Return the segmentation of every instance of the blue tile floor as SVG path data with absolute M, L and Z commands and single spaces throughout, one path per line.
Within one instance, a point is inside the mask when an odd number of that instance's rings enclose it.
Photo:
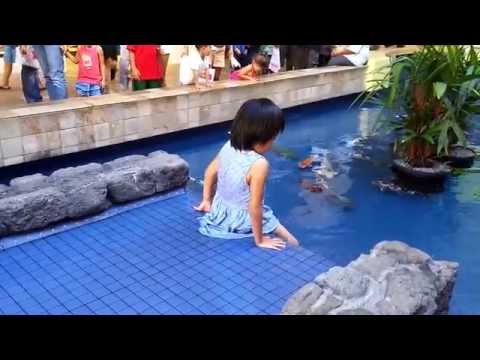
M 278 314 L 288 297 L 297 289 L 334 264 L 318 255 L 301 248 L 289 248 L 281 253 L 255 248 L 252 240 L 223 240 L 206 238 L 197 232 L 197 215 L 192 209 L 193 200 L 185 193 L 174 197 L 148 204 L 105 219 L 32 241 L 0 252 L 0 314 L 176 314 Z

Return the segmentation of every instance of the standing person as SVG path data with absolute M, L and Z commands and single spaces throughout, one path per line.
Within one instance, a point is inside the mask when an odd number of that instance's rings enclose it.
M 333 46 L 331 45 L 321 45 L 320 49 L 319 54 L 318 66 L 322 67 L 327 65 L 331 58 L 331 54 L 333 50 Z
M 127 45 L 121 45 L 120 48 L 120 53 L 119 76 L 119 82 L 122 89 L 123 90 L 127 90 L 129 89 L 130 81 L 130 71 L 129 56 L 129 52 L 127 48 Z
M 166 83 L 166 77 L 168 69 L 168 65 L 170 54 L 172 53 L 174 45 L 161 45 L 160 51 L 161 50 L 162 63 L 164 72 L 163 77 L 164 87 Z
M 248 56 L 248 46 L 246 45 L 232 45 L 232 47 L 233 55 L 240 65 L 242 67 L 248 66 L 247 65 L 251 62 Z
M 208 73 L 211 65 L 210 60 L 210 45 L 195 45 L 195 50 L 188 54 L 184 53 L 180 62 L 180 85 L 191 85 L 195 84 L 198 89 L 208 85 L 209 74 Z
M 78 65 L 78 73 L 76 87 L 77 95 L 83 97 L 102 95 L 106 82 L 105 80 L 106 76 L 106 70 L 104 60 L 104 54 L 100 45 L 79 45 L 77 53 L 75 57 L 68 51 L 66 51 L 66 56 L 73 62 Z
M 300 45 L 292 45 L 288 46 L 287 55 L 287 70 L 296 70 L 303 69 L 307 68 L 309 55 L 309 50 L 306 46 Z
M 105 81 L 106 82 L 105 87 L 105 93 L 109 93 L 111 89 L 111 83 L 115 78 L 117 70 L 117 65 L 118 59 L 120 52 L 120 45 L 100 45 L 104 55 L 105 73 L 106 76 Z
M 4 51 L 4 55 L 3 59 L 4 61 L 4 67 L 3 74 L 2 83 L 0 86 L 0 90 L 10 90 L 11 88 L 10 83 L 10 79 L 13 69 L 13 64 L 15 63 L 16 57 L 16 49 L 17 45 L 5 45 Z
M 130 63 L 133 82 L 133 89 L 134 91 L 161 87 L 164 74 L 163 68 L 160 55 L 160 45 L 128 45 L 127 47 L 130 57 Z
M 367 64 L 368 62 L 370 47 L 369 45 L 341 45 L 332 50 L 332 57 L 328 64 L 330 66 L 362 66 Z
M 211 45 L 211 51 L 212 65 L 215 70 L 214 81 L 218 81 L 220 78 L 222 70 L 225 68 L 225 62 L 226 58 L 227 46 L 225 45 Z
M 63 56 L 65 51 L 65 47 L 58 45 L 33 45 L 33 48 L 40 64 L 43 73 L 45 77 L 47 91 L 50 100 L 60 100 L 68 98 L 68 94 L 67 83 L 65 77 L 64 64 L 64 60 Z
M 268 206 L 264 205 L 264 193 L 270 165 L 264 155 L 270 150 L 277 136 L 284 130 L 285 124 L 282 110 L 269 99 L 252 99 L 245 102 L 238 111 L 232 123 L 230 140 L 226 142 L 216 157 L 206 169 L 203 193 L 203 200 L 195 210 L 207 213 L 200 220 L 199 232 L 205 236 L 228 239 L 235 239 L 253 237 L 257 247 L 279 250 L 285 248 L 285 242 L 294 245 L 299 245 L 298 241 L 279 221 Z
M 22 89 L 25 99 L 27 103 L 40 102 L 43 100 L 40 92 L 41 88 L 39 76 L 39 71 L 40 65 L 31 45 L 20 45 L 21 63 L 22 67 L 21 72 Z

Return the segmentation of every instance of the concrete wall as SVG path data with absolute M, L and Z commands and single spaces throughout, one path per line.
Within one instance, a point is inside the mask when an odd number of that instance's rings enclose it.
M 365 68 L 339 67 L 331 67 L 287 72 L 263 77 L 258 81 L 220 81 L 211 88 L 199 91 L 190 86 L 172 89 L 157 89 L 87 98 L 75 98 L 48 104 L 42 104 L 21 108 L 0 111 L 0 167 L 131 141 L 177 131 L 231 120 L 242 103 L 247 99 L 259 97 L 269 97 L 283 108 L 314 102 L 325 99 L 359 92 L 364 89 Z

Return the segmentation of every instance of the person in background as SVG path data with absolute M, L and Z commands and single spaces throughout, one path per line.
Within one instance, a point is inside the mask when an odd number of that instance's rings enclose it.
M 229 139 L 206 169 L 204 179 L 203 200 L 194 210 L 206 213 L 200 220 L 199 232 L 206 236 L 227 239 L 254 238 L 255 245 L 259 247 L 277 250 L 285 249 L 285 241 L 294 246 L 300 245 L 298 241 L 279 221 L 269 207 L 264 204 L 264 196 L 269 170 L 269 164 L 265 155 L 271 148 L 276 138 L 284 129 L 285 125 L 284 116 L 281 109 L 269 99 L 252 99 L 245 102 L 238 111 L 233 121 Z
M 226 45 L 210 45 L 211 51 L 211 61 L 212 65 L 215 70 L 214 82 L 220 80 L 221 73 L 224 68 L 225 68 L 225 64 L 227 53 L 228 50 Z
M 322 45 L 320 46 L 319 55 L 318 66 L 320 67 L 327 66 L 328 62 L 330 61 L 333 48 L 333 46 L 331 45 Z
M 161 59 L 160 45 L 128 45 L 127 47 L 130 57 L 130 63 L 133 82 L 132 86 L 134 91 L 156 88 L 160 88 L 162 85 L 162 81 L 164 77 L 164 71 Z
M 245 67 L 251 63 L 251 59 L 249 59 L 248 54 L 248 46 L 246 45 L 232 45 L 233 55 L 240 65 L 241 67 Z
M 264 74 L 268 73 L 270 72 L 268 68 L 269 66 L 273 51 L 274 45 L 261 45 L 259 51 L 259 52 L 265 56 L 266 63 L 264 68 L 263 69 Z
M 117 68 L 118 59 L 120 52 L 120 45 L 100 45 L 102 49 L 104 55 L 105 73 L 106 77 L 105 82 L 105 93 L 109 93 L 111 90 L 111 82 L 115 79 Z
M 163 82 L 164 80 L 164 86 L 165 84 L 166 76 L 169 59 L 171 52 L 172 54 L 173 49 L 173 45 L 161 45 L 161 51 L 162 63 L 164 71 Z
M 195 45 L 195 50 L 187 55 L 186 49 L 180 61 L 180 85 L 194 85 L 199 89 L 208 84 L 209 75 L 208 72 L 211 66 L 210 57 L 210 45 Z
M 362 66 L 367 64 L 368 62 L 370 47 L 369 45 L 340 45 L 333 49 L 331 55 L 332 57 L 327 66 Z
M 290 45 L 287 49 L 287 59 L 286 70 L 296 70 L 303 69 L 307 68 L 309 56 L 309 49 L 307 46 L 299 45 Z
M 231 73 L 229 77 L 230 80 L 258 80 L 258 77 L 263 74 L 266 66 L 267 62 L 265 55 L 261 54 L 257 54 L 253 59 L 251 64 L 244 67 Z
M 16 59 L 16 51 L 17 45 L 5 45 L 3 61 L 4 61 L 4 66 L 2 82 L 0 86 L 0 90 L 11 90 L 10 82 L 10 78 L 13 70 L 13 65 Z
M 65 78 L 64 63 L 63 55 L 65 54 L 66 47 L 59 45 L 32 45 L 36 56 L 39 62 L 44 75 L 49 99 L 54 101 L 68 98 L 68 94 L 67 83 Z
M 128 90 L 129 88 L 130 82 L 130 78 L 131 74 L 130 73 L 129 56 L 129 52 L 127 49 L 127 45 L 121 45 L 120 47 L 120 51 L 119 74 L 119 83 L 121 87 L 122 90 Z
M 248 50 L 247 49 L 248 63 L 249 65 L 253 59 L 257 53 L 258 54 L 260 51 L 260 45 L 246 45 Z
M 83 97 L 102 95 L 106 82 L 106 69 L 104 61 L 104 54 L 100 45 L 79 45 L 76 56 L 74 56 L 68 51 L 66 51 L 66 56 L 73 62 L 78 65 L 78 73 L 76 87 L 77 95 Z
M 28 103 L 40 102 L 43 100 L 42 96 L 40 92 L 41 88 L 39 75 L 39 71 L 40 65 L 31 45 L 21 45 L 20 48 L 21 59 L 21 63 L 22 67 L 21 72 L 22 90 L 24 95 L 25 101 Z

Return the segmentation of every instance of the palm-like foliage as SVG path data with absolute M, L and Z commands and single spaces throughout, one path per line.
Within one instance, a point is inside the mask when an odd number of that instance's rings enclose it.
M 397 135 L 394 149 L 413 166 L 424 166 L 432 157 L 446 155 L 451 144 L 466 144 L 465 133 L 471 115 L 480 112 L 480 63 L 474 48 L 459 45 L 447 46 L 427 45 L 414 54 L 397 58 L 389 66 L 383 77 L 373 81 L 373 85 L 366 90 L 364 100 L 379 104 L 383 109 L 382 113 L 384 121 L 380 122 L 388 132 L 394 130 Z

